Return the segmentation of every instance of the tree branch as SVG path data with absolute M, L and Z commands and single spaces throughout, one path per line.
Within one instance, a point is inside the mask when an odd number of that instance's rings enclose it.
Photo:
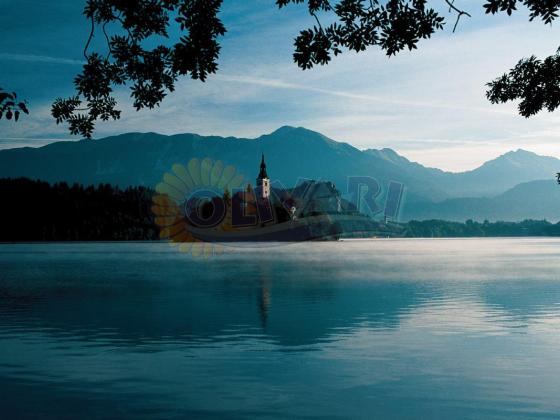
M 88 49 L 92 39 L 94 36 L 95 26 L 94 17 L 92 13 L 91 20 L 91 30 L 88 39 L 84 48 L 83 54 L 86 60 L 88 59 L 87 52 Z
M 316 13 L 312 12 L 311 14 L 315 19 L 318 25 L 321 32 L 323 32 L 323 28 L 320 21 L 317 16 Z
M 112 53 L 112 50 L 110 40 L 108 35 L 106 31 L 106 26 L 108 22 L 105 22 L 102 27 L 103 33 L 106 39 L 108 50 L 107 57 L 106 55 L 106 60 L 108 60 Z
M 463 10 L 457 8 L 454 4 L 454 0 L 443 0 L 448 4 L 450 11 L 455 11 L 457 14 L 457 18 L 455 24 L 453 28 L 453 32 L 455 32 L 459 22 L 461 16 L 465 15 L 469 17 L 471 17 L 471 15 L 467 12 Z

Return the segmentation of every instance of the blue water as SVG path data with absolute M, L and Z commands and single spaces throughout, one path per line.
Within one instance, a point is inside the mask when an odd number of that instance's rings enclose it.
M 38 418 L 67 419 L 108 418 L 237 418 L 365 418 L 369 419 L 560 418 L 560 239 L 471 239 L 467 240 L 383 240 L 312 243 L 227 249 L 222 255 L 202 257 L 202 249 L 180 251 L 164 243 L 46 244 L 0 245 L 0 415 L 1 419 Z

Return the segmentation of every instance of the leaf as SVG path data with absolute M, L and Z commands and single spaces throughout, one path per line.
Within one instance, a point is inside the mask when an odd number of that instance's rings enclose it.
M 18 106 L 22 112 L 23 111 L 25 114 L 29 114 L 29 112 L 27 108 L 25 103 L 24 102 L 20 102 L 18 105 Z
M 9 120 L 11 120 L 12 116 L 13 115 L 11 110 L 8 110 L 6 114 L 6 118 Z
M 15 115 L 14 115 L 16 123 L 19 119 L 20 113 L 19 111 L 15 111 Z

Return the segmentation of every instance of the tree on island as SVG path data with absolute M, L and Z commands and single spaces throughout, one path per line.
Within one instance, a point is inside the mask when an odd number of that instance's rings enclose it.
M 76 94 L 68 99 L 59 98 L 53 103 L 52 114 L 58 123 L 67 123 L 72 134 L 91 138 L 97 120 L 119 119 L 121 112 L 113 95 L 115 87 L 129 84 L 135 110 L 158 107 L 168 93 L 173 92 L 176 80 L 183 76 L 202 81 L 218 70 L 217 60 L 220 52 L 219 38 L 227 31 L 218 15 L 223 0 L 87 0 L 83 13 L 91 23 L 90 33 L 83 52 L 86 62 L 81 73 L 74 79 Z M 277 7 L 282 8 L 291 4 L 305 4 L 315 23 L 311 28 L 302 30 L 295 40 L 294 60 L 302 70 L 310 69 L 316 65 L 325 65 L 345 50 L 362 52 L 371 47 L 378 47 L 390 57 L 405 49 L 415 50 L 420 40 L 429 38 L 436 32 L 444 29 L 446 18 L 432 7 L 439 3 L 432 0 L 276 0 Z M 560 56 L 558 52 L 542 60 L 532 57 L 520 60 L 513 69 L 488 84 L 487 98 L 493 103 L 519 100 L 519 113 L 527 118 L 545 108 L 553 112 L 560 104 Z M 486 0 L 483 6 L 488 14 L 506 13 L 510 16 L 520 4 L 530 11 L 530 20 L 539 19 L 548 24 L 557 18 L 560 7 L 560 0 Z M 453 32 L 462 18 L 471 15 L 460 8 L 455 0 L 440 0 L 452 15 Z M 107 41 L 104 52 L 90 51 L 91 41 L 97 32 Z M 177 41 L 169 39 L 169 29 L 179 27 L 181 35 Z

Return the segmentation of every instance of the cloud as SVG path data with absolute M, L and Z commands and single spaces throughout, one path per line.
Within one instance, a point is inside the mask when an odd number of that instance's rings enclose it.
M 34 138 L 27 137 L 23 138 L 0 138 L 0 149 L 5 149 L 27 147 L 41 147 L 51 143 L 62 141 L 68 141 L 68 139 L 60 138 Z
M 233 75 L 218 75 L 215 77 L 219 80 L 236 83 L 254 85 L 277 89 L 287 89 L 317 93 L 330 96 L 376 103 L 385 105 L 389 104 L 394 105 L 411 107 L 449 109 L 473 111 L 474 112 L 488 112 L 506 114 L 510 112 L 500 109 L 487 109 L 489 108 L 463 106 L 455 104 L 431 102 L 414 101 L 403 99 L 399 99 L 389 96 L 381 96 L 336 90 L 332 90 L 294 83 L 276 79 L 270 79 Z
M 284 125 L 304 126 L 360 148 L 392 147 L 407 156 L 429 165 L 454 170 L 468 169 L 513 148 L 522 148 L 560 157 L 560 149 L 555 145 L 560 136 L 560 113 L 543 113 L 529 119 L 517 116 L 515 104 L 490 105 L 485 97 L 485 84 L 516 63 L 518 59 L 533 53 L 541 57 L 555 51 L 560 28 L 525 21 L 526 16 L 492 17 L 477 15 L 463 21 L 455 34 L 448 30 L 420 43 L 418 51 L 405 52 L 389 59 L 377 48 L 358 54 L 346 52 L 326 66 L 303 72 L 292 62 L 293 38 L 299 30 L 311 24 L 304 8 L 292 7 L 279 12 L 265 0 L 252 0 L 240 5 L 224 5 L 226 23 L 230 31 L 223 40 L 219 72 L 204 83 L 181 78 L 175 89 L 156 110 L 136 112 L 132 109 L 127 89 L 118 89 L 119 107 L 123 112 L 121 121 L 97 124 L 96 138 L 131 131 L 155 131 L 167 134 L 185 132 L 245 137 L 255 137 Z M 73 66 L 82 61 L 60 57 L 51 49 L 44 49 L 45 55 L 0 53 L 0 60 L 11 60 L 8 75 L 24 74 L 27 81 L 32 73 L 45 75 L 43 63 L 56 63 L 68 66 L 51 69 L 65 84 L 63 88 L 40 81 L 29 91 L 42 93 L 42 103 L 34 103 L 29 96 L 32 114 L 17 124 L 1 124 L 2 135 L 11 138 L 66 138 L 66 126 L 57 126 L 50 116 L 48 100 L 72 93 Z M 81 50 L 83 42 L 76 40 L 74 56 Z M 38 51 L 30 47 L 19 51 Z
M 54 57 L 41 55 L 27 54 L 0 53 L 0 60 L 18 61 L 38 63 L 50 63 L 54 64 L 77 65 L 81 65 L 85 64 L 85 61 L 58 57 Z

